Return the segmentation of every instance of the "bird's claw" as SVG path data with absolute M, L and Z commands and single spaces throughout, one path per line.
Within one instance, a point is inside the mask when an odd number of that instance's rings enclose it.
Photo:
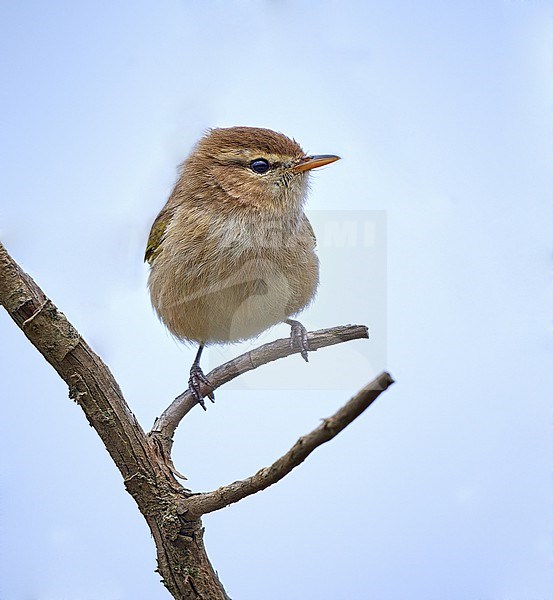
M 203 398 L 200 388 L 202 383 L 211 388 L 211 383 L 204 374 L 200 366 L 194 363 L 190 371 L 190 377 L 188 383 L 190 391 L 196 400 L 204 410 L 207 410 Z M 215 402 L 215 398 L 212 390 L 205 395 L 213 402 Z
M 289 319 L 285 322 L 291 326 L 290 343 L 292 349 L 299 348 L 302 358 L 308 363 L 308 351 L 310 350 L 306 328 L 298 321 Z

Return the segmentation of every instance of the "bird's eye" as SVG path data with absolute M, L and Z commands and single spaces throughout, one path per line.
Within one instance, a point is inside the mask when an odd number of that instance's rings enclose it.
M 269 162 L 267 160 L 259 158 L 254 160 L 250 163 L 250 167 L 255 173 L 262 174 L 266 173 L 269 170 L 270 166 Z

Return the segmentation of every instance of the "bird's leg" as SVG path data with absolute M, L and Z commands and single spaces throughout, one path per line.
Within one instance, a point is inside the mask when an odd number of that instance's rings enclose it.
M 204 346 L 203 342 L 199 347 L 199 348 L 190 370 L 190 377 L 188 383 L 189 385 L 189 389 L 197 401 L 205 411 L 206 407 L 200 389 L 200 384 L 203 383 L 211 388 L 211 384 L 203 372 L 199 363 Z M 213 403 L 215 399 L 212 391 L 206 395 Z
M 303 359 L 308 363 L 308 356 L 309 346 L 306 328 L 297 320 L 288 319 L 284 322 L 291 326 L 290 342 L 291 348 L 300 348 L 300 353 Z

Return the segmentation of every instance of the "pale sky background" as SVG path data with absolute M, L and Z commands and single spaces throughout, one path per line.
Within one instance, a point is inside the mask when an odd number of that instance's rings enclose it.
M 0 239 L 109 365 L 145 429 L 185 384 L 194 350 L 173 343 L 150 309 L 142 256 L 148 228 L 172 188 L 178 165 L 207 126 L 263 125 L 295 137 L 309 152 L 341 154 L 344 159 L 314 176 L 309 208 L 324 218 L 378 219 L 378 244 L 340 250 L 322 246 L 323 280 L 317 300 L 300 318 L 310 328 L 357 322 L 370 326 L 372 339 L 318 351 L 307 366 L 295 356 L 256 373 L 268 385 L 244 378 L 242 389 L 221 388 L 207 414 L 195 409 L 177 432 L 173 458 L 194 490 L 207 490 L 248 475 L 268 464 L 335 410 L 379 370 L 386 367 L 398 381 L 364 415 L 277 486 L 204 519 L 207 550 L 230 596 L 236 600 L 362 599 L 389 600 L 544 600 L 553 597 L 552 531 L 551 210 L 552 5 L 541 1 L 264 1 L 3 2 L 0 8 L 2 172 Z M 0 600 L 162 600 L 170 596 L 157 581 L 153 540 L 108 454 L 60 379 L 0 310 L 0 479 Z M 267 340 L 287 334 L 284 326 L 267 333 Z M 280 389 L 291 371 L 299 383 Z M 235 356 L 249 345 L 225 349 Z

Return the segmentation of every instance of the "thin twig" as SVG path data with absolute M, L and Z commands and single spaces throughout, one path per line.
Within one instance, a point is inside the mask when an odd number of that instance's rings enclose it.
M 246 497 L 256 493 L 279 481 L 284 477 L 294 468 L 300 464 L 319 446 L 333 438 L 371 405 L 376 398 L 394 382 L 389 373 L 384 372 L 361 390 L 332 416 L 326 419 L 315 429 L 306 435 L 300 438 L 288 452 L 274 462 L 271 466 L 263 468 L 254 475 L 243 480 L 237 481 L 213 491 L 191 496 L 186 502 L 188 518 L 195 518 L 207 513 L 221 509 Z
M 300 349 L 291 346 L 289 337 L 265 344 L 234 359 L 212 370 L 206 377 L 213 384 L 211 388 L 202 383 L 201 392 L 205 395 L 210 389 L 214 390 L 233 379 L 246 372 L 273 361 L 300 352 Z M 187 390 L 175 398 L 166 410 L 157 418 L 149 435 L 161 439 L 167 455 L 170 455 L 173 434 L 182 419 L 197 403 L 191 392 Z M 308 333 L 308 341 L 310 350 L 314 351 L 321 348 L 356 339 L 369 337 L 367 326 L 361 325 L 346 325 L 316 331 Z

